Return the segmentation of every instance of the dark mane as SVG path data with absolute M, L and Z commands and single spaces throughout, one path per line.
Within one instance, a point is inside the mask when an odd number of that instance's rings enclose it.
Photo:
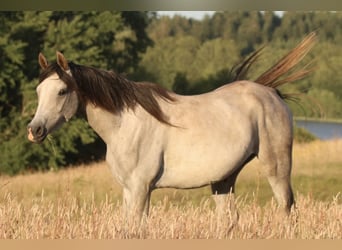
M 157 102 L 157 97 L 167 101 L 175 101 L 175 99 L 171 96 L 167 90 L 155 84 L 143 82 L 137 82 L 131 81 L 124 77 L 111 71 L 107 71 L 86 66 L 78 65 L 70 61 L 69 66 L 72 76 L 68 75 L 57 63 L 50 64 L 40 75 L 39 80 L 40 82 L 54 73 L 57 73 L 60 79 L 67 84 L 68 88 L 77 92 L 82 106 L 89 102 L 106 110 L 112 113 L 119 113 L 126 109 L 130 109 L 134 110 L 137 104 L 141 105 L 145 110 L 159 121 L 166 124 L 171 125 Z

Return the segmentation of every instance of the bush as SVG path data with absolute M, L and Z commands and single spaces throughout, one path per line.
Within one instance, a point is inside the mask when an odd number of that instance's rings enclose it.
M 300 143 L 305 143 L 313 141 L 318 139 L 317 137 L 305 129 L 300 127 L 296 127 L 295 125 L 294 130 L 294 141 Z

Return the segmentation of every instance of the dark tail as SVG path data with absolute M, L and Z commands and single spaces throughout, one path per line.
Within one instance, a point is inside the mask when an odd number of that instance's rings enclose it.
M 316 34 L 317 33 L 313 32 L 308 35 L 294 48 L 274 65 L 259 76 L 255 81 L 260 84 L 270 87 L 275 88 L 275 89 L 284 84 L 296 81 L 305 77 L 312 72 L 314 68 L 310 66 L 311 62 L 300 69 L 296 70 L 294 69 L 298 64 L 312 48 L 316 40 Z M 235 80 L 239 80 L 246 79 L 247 72 L 251 66 L 259 57 L 263 48 L 261 48 L 255 52 L 244 61 L 240 65 L 235 71 Z M 282 95 L 278 89 L 278 95 L 284 99 L 290 98 L 290 95 L 283 94 Z

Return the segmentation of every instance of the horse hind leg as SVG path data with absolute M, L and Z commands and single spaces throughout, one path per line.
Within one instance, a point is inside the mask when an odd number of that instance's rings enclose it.
M 284 177 L 274 176 L 268 176 L 268 180 L 272 188 L 274 194 L 277 201 L 284 210 L 286 214 L 289 214 L 294 203 L 294 198 L 292 189 L 290 183 L 290 178 L 285 176 Z
M 234 193 L 235 189 L 235 183 L 238 175 L 245 165 L 255 157 L 255 155 L 251 155 L 251 156 L 247 158 L 245 162 L 238 168 L 230 176 L 223 180 L 215 183 L 211 184 L 212 195 L 216 205 L 216 212 L 218 221 L 224 222 L 223 217 L 224 216 L 228 215 L 231 222 L 231 228 L 238 222 L 239 216 L 235 203 L 235 197 Z
M 231 222 L 229 227 L 230 229 L 236 224 L 239 219 L 239 214 L 236 208 L 235 203 L 235 197 L 234 195 L 236 178 L 245 165 L 255 157 L 255 155 L 252 155 L 246 159 L 241 166 L 237 168 L 234 172 L 225 179 L 211 184 L 211 189 L 212 195 L 216 205 L 216 214 L 219 222 L 225 222 L 228 220 L 222 220 L 223 216 L 228 216 Z
M 233 217 L 237 220 L 238 219 L 238 215 L 236 211 L 235 204 L 234 193 L 234 187 L 237 175 L 236 176 L 232 176 L 224 180 L 214 183 L 211 184 L 212 196 L 215 202 L 216 208 L 216 212 L 219 217 L 223 216 L 226 212 L 235 213 L 237 214 Z
M 264 165 L 267 178 L 278 204 L 282 207 L 286 214 L 289 214 L 294 203 L 294 197 L 291 185 L 291 178 L 292 156 L 291 152 L 292 150 L 292 146 L 288 146 L 284 149 L 280 148 L 277 150 L 270 148 L 261 152 L 259 158 Z
M 235 182 L 237 175 L 236 176 L 232 176 L 224 180 L 211 184 L 212 196 L 215 202 L 216 207 L 216 211 L 217 230 L 221 233 L 225 231 L 229 233 L 234 226 L 235 226 L 239 219 L 239 215 L 235 205 L 234 188 Z

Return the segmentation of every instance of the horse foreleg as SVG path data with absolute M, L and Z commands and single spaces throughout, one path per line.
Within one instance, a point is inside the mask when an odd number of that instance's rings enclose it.
M 126 223 L 130 226 L 139 226 L 142 224 L 143 220 L 147 218 L 149 210 L 150 195 L 151 193 L 150 189 L 141 185 L 136 185 L 135 187 L 123 188 L 123 210 Z

